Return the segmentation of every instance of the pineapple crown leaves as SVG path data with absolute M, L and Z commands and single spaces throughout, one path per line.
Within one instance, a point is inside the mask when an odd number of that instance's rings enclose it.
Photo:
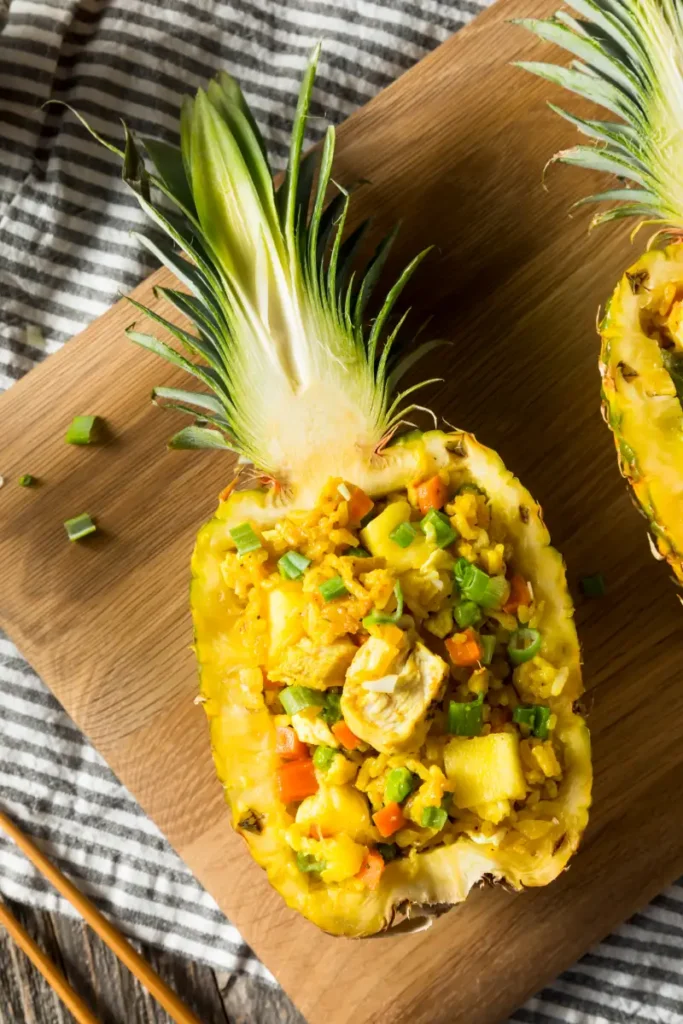
M 551 160 L 612 174 L 624 180 L 623 186 L 588 196 L 574 205 L 598 202 L 617 203 L 593 218 L 592 225 L 632 216 L 660 222 L 676 231 L 683 229 L 683 11 L 680 0 L 566 0 L 571 11 L 561 10 L 548 20 L 523 19 L 515 21 L 545 41 L 561 46 L 574 57 L 568 67 L 543 62 L 516 62 L 518 66 L 603 107 L 621 120 L 596 120 L 580 118 L 550 103 L 549 107 L 576 127 L 593 145 L 577 145 L 558 153 Z
M 389 332 L 386 327 L 396 302 L 429 249 L 417 254 L 389 291 L 373 323 L 364 325 L 368 303 L 389 255 L 396 230 L 380 243 L 361 276 L 353 272 L 354 262 L 368 222 L 343 238 L 351 195 L 341 187 L 328 203 L 336 132 L 329 126 L 319 151 L 302 154 L 307 116 L 320 48 L 315 47 L 301 85 L 291 137 L 288 167 L 279 188 L 275 188 L 264 141 L 237 82 L 223 71 L 181 106 L 180 148 L 149 138 L 139 140 L 154 169 L 148 172 L 140 145 L 126 125 L 124 150 L 101 137 L 77 111 L 73 111 L 90 133 L 123 161 L 123 177 L 160 233 L 136 235 L 140 243 L 173 272 L 187 291 L 160 287 L 156 291 L 195 326 L 191 333 L 130 298 L 133 305 L 172 336 L 179 348 L 131 326 L 126 333 L 133 341 L 195 377 L 208 393 L 156 387 L 152 397 L 157 403 L 194 416 L 195 422 L 170 439 L 171 448 L 228 448 L 273 476 L 291 461 L 280 436 L 310 400 L 309 436 L 326 403 L 343 400 L 347 413 L 338 416 L 358 425 L 352 444 L 377 448 L 415 406 L 408 396 L 428 380 L 396 394 L 397 383 L 419 357 L 440 342 L 425 342 L 403 356 L 404 343 L 397 338 L 406 316 Z M 302 439 L 291 437 L 288 454 Z M 322 388 L 322 400 L 311 395 Z

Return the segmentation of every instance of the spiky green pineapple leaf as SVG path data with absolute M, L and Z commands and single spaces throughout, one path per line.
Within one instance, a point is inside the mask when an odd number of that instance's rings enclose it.
M 580 118 L 551 103 L 551 108 L 597 144 L 593 146 L 576 146 L 555 155 L 554 160 L 610 174 L 634 183 L 634 188 L 610 189 L 586 198 L 590 202 L 617 201 L 620 205 L 595 216 L 593 225 L 632 216 L 661 221 L 673 229 L 683 229 L 683 177 L 680 170 L 683 160 L 683 8 L 679 0 L 567 0 L 574 14 L 563 10 L 548 20 L 522 19 L 517 22 L 543 40 L 559 45 L 574 58 L 568 67 L 533 61 L 518 62 L 518 66 L 586 99 L 596 103 L 621 119 L 617 121 Z
M 306 458 L 331 450 L 370 458 L 409 410 L 420 408 L 408 399 L 425 381 L 395 395 L 395 384 L 429 346 L 422 346 L 413 357 L 399 361 L 397 355 L 405 345 L 405 316 L 393 323 L 394 306 L 426 252 L 413 259 L 389 290 L 372 325 L 364 324 L 369 300 L 384 267 L 395 232 L 382 242 L 364 270 L 356 268 L 366 224 L 344 233 L 351 195 L 331 180 L 336 132 L 330 127 L 318 152 L 303 156 L 304 135 L 320 47 L 316 48 L 303 78 L 292 133 L 287 171 L 279 188 L 275 189 L 263 140 L 236 81 L 223 73 L 182 103 L 180 119 L 180 149 L 145 138 L 141 146 L 126 126 L 124 151 L 91 133 L 123 160 L 123 177 L 164 239 L 155 234 L 137 234 L 137 239 L 179 278 L 181 288 L 158 288 L 155 294 L 190 320 L 193 331 L 134 301 L 138 310 L 160 326 L 192 357 L 133 326 L 127 333 L 133 341 L 193 376 L 207 388 L 207 394 L 168 388 L 155 389 L 156 402 L 194 416 L 197 422 L 171 440 L 172 447 L 208 447 L 234 450 L 266 473 L 291 479 L 306 478 Z M 145 152 L 154 169 L 145 167 Z M 169 202 L 158 202 L 157 191 Z
M 154 401 L 170 402 L 193 406 L 219 418 L 222 416 L 223 407 L 219 400 L 211 395 L 174 388 L 164 387 L 155 387 L 152 396 Z
M 142 143 L 156 169 L 160 179 L 164 182 L 169 192 L 179 203 L 196 216 L 196 210 L 193 197 L 186 175 L 181 152 L 179 148 L 163 141 L 149 138 L 142 138 Z
M 205 449 L 229 451 L 238 451 L 228 441 L 224 433 L 219 430 L 195 425 L 191 425 L 184 428 L 173 436 L 168 443 L 169 450 L 200 450 Z

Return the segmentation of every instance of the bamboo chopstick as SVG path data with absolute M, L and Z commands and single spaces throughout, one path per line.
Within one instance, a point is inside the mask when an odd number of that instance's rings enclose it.
M 92 1013 L 61 972 L 42 949 L 38 946 L 4 904 L 0 903 L 0 923 L 43 976 L 79 1024 L 99 1024 L 98 1020 Z
M 199 1020 L 166 984 L 143 957 L 139 955 L 121 934 L 97 909 L 48 859 L 42 852 L 19 828 L 6 814 L 0 811 L 0 826 L 11 838 L 33 864 L 78 911 L 84 919 L 165 1010 L 176 1024 L 202 1024 Z

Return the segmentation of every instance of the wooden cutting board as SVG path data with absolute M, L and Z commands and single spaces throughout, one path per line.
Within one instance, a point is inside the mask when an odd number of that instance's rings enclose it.
M 434 313 L 432 332 L 455 343 L 430 366 L 446 378 L 432 399 L 438 412 L 493 445 L 544 505 L 551 533 L 567 559 L 570 582 L 599 569 L 608 579 L 607 597 L 577 604 L 595 749 L 595 808 L 585 844 L 568 872 L 552 887 L 522 895 L 484 889 L 422 933 L 355 941 L 329 938 L 285 908 L 233 833 L 213 772 L 203 712 L 192 704 L 196 687 L 187 599 L 189 561 L 194 535 L 230 476 L 230 461 L 218 454 L 168 453 L 163 444 L 179 422 L 149 405 L 152 385 L 177 383 L 176 374 L 126 341 L 122 330 L 134 317 L 122 302 L 11 389 L 0 401 L 0 471 L 7 481 L 0 494 L 0 623 L 313 1024 L 488 1024 L 503 1017 L 683 870 L 683 688 L 680 684 L 683 616 L 665 569 L 651 560 L 644 528 L 618 475 L 611 437 L 600 420 L 595 315 L 622 270 L 636 255 L 625 229 L 587 234 L 587 216 L 567 217 L 568 204 L 592 183 L 569 169 L 553 171 L 544 193 L 540 173 L 548 156 L 572 140 L 572 130 L 545 108 L 553 89 L 508 66 L 515 57 L 545 59 L 550 53 L 507 19 L 552 10 L 545 2 L 502 0 L 350 119 L 339 132 L 338 181 L 371 180 L 355 199 L 354 217 L 375 214 L 378 233 L 401 217 L 404 224 L 393 269 L 429 242 L 437 245 L 409 296 L 420 314 Z M 74 413 L 105 416 L 112 435 L 107 446 L 79 449 L 63 444 L 63 434 Z M 83 544 L 68 544 L 61 521 L 85 510 L 97 517 L 101 532 Z M 136 290 L 137 299 L 153 305 L 152 285 L 168 277 L 160 272 Z M 14 481 L 24 471 L 41 478 L 41 487 L 23 490 Z

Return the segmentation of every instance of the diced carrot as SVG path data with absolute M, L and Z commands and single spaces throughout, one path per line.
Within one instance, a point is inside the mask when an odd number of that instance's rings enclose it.
M 401 807 L 397 802 L 392 802 L 383 807 L 382 809 L 373 815 L 373 820 L 382 837 L 386 838 L 392 835 L 406 824 L 406 820 Z
M 306 797 L 314 794 L 319 789 L 312 760 L 308 758 L 285 762 L 277 771 L 277 778 L 280 796 L 284 803 L 300 802 Z
M 351 497 L 348 501 L 348 509 L 349 521 L 352 523 L 358 523 L 371 511 L 374 506 L 373 500 L 360 488 L 356 487 L 352 492 Z
M 268 676 L 264 676 L 264 682 L 263 684 L 264 690 L 280 690 L 284 687 L 284 683 L 271 680 Z
M 448 491 L 447 486 L 438 474 L 433 477 L 417 485 L 415 490 L 419 508 L 422 514 L 425 515 L 432 509 L 440 510 L 446 502 L 448 497 Z
M 515 574 L 509 579 L 510 587 L 510 592 L 508 600 L 503 606 L 503 611 L 510 614 L 515 614 L 520 606 L 528 606 L 531 602 L 531 594 L 527 583 L 523 577 L 519 574 Z
M 365 883 L 366 887 L 372 890 L 376 890 L 380 884 L 381 876 L 384 870 L 385 863 L 381 855 L 376 850 L 370 850 L 366 856 L 356 878 Z
M 293 728 L 285 726 L 280 726 L 276 728 L 276 753 L 284 760 L 291 761 L 308 757 L 308 746 L 300 740 Z
M 452 637 L 445 641 L 445 645 L 450 656 L 453 662 L 456 666 L 465 667 L 474 665 L 481 661 L 483 650 L 475 633 L 470 627 L 464 632 L 465 640 Z
M 332 726 L 332 732 L 337 740 L 348 750 L 353 750 L 357 748 L 362 741 L 354 734 L 345 721 L 341 720 Z

